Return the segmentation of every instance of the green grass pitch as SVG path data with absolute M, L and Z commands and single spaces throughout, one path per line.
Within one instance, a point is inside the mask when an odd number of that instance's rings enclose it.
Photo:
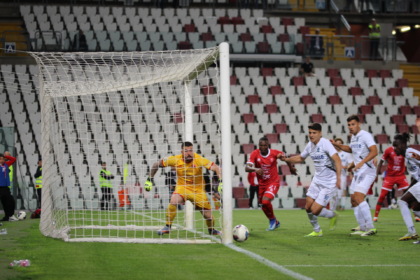
M 4 224 L 1 228 L 7 228 L 9 234 L 0 236 L 0 279 L 117 279 L 294 279 L 245 255 L 220 244 L 187 245 L 100 243 L 69 243 L 42 236 L 38 230 L 39 220 L 27 220 Z M 420 276 L 419 245 L 414 245 L 411 241 L 401 242 L 397 240 L 407 232 L 398 209 L 394 210 L 383 209 L 376 224 L 378 235 L 369 237 L 359 237 L 349 236 L 350 229 L 356 225 L 352 210 L 341 211 L 336 230 L 330 231 L 328 227 L 329 221 L 323 218 L 318 218 L 325 234 L 320 238 L 304 238 L 312 230 L 304 210 L 276 210 L 276 214 L 282 225 L 278 230 L 271 232 L 264 231 L 269 224 L 261 210 L 235 210 L 233 224 L 245 224 L 250 230 L 249 240 L 243 243 L 235 243 L 236 246 L 254 253 L 302 276 L 315 279 L 416 279 Z M 9 269 L 8 264 L 15 259 L 29 259 L 32 263 L 31 267 Z M 418 231 L 420 225 L 416 224 Z

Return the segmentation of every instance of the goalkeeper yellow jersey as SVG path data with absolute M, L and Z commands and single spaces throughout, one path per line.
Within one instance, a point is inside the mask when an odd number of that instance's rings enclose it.
M 177 187 L 182 186 L 189 188 L 190 187 L 194 189 L 204 189 L 205 182 L 203 176 L 202 168 L 210 169 L 214 163 L 211 161 L 195 153 L 194 152 L 194 158 L 192 162 L 188 163 L 183 160 L 182 154 L 168 157 L 162 160 L 162 166 L 166 167 L 171 166 L 175 167 L 177 174 Z

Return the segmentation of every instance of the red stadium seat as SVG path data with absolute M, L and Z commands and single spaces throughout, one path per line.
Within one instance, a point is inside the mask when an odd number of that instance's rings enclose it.
M 233 186 L 232 191 L 233 198 L 237 199 L 238 198 L 244 198 L 246 193 L 246 189 L 243 187 L 234 187 Z
M 332 77 L 337 77 L 341 76 L 339 74 L 339 70 L 334 68 L 329 68 L 331 69 L 327 69 L 327 76 Z
M 262 67 L 264 68 L 261 68 L 261 75 L 264 77 L 269 76 L 273 76 L 274 72 L 273 68 L 266 67 Z
M 394 115 L 392 116 L 391 117 L 391 122 L 398 125 L 399 124 L 404 124 L 405 122 L 405 117 L 402 115 Z
M 299 76 L 297 77 L 293 77 L 292 79 L 294 87 L 295 86 L 300 86 L 304 85 L 304 77 Z
M 321 114 L 312 114 L 310 118 L 312 123 L 322 123 L 326 122 L 324 120 L 324 116 Z
M 360 109 L 360 113 L 364 115 L 368 114 L 372 114 L 373 112 L 373 105 L 363 105 L 358 109 Z
M 420 106 L 417 105 L 412 107 L 413 113 L 417 115 L 417 117 L 420 117 Z
M 177 47 L 180 50 L 185 50 L 192 49 L 192 44 L 188 41 L 180 41 L 182 42 L 178 42 Z
M 270 89 L 270 93 L 273 95 L 283 94 L 283 91 L 281 86 L 271 86 Z
M 304 95 L 306 96 L 302 96 L 301 99 L 301 103 L 305 105 L 310 104 L 315 104 L 315 100 L 313 96 L 311 95 Z
M 255 121 L 255 115 L 252 113 L 246 113 L 242 115 L 243 121 L 246 124 L 251 123 L 255 123 L 256 119 Z
M 241 24 L 245 24 L 244 18 L 243 20 L 241 17 L 232 17 L 231 21 L 232 23 L 232 24 L 236 25 Z
M 286 26 L 289 25 L 294 25 L 294 20 L 293 18 L 283 17 L 281 19 L 281 24 Z
M 360 123 L 365 123 L 365 115 L 361 114 L 357 114 L 357 115 L 359 119 Z
M 260 103 L 260 97 L 257 95 L 249 95 L 245 98 L 247 99 L 247 103 L 252 104 L 256 104 Z
M 288 131 L 288 125 L 284 123 L 280 123 L 282 124 L 275 124 L 274 127 L 274 131 L 279 134 L 283 133 L 287 133 Z
M 270 45 L 268 42 L 258 42 L 257 45 L 257 53 L 261 53 L 266 54 L 270 53 L 271 46 Z
M 184 119 L 183 121 L 183 114 L 181 113 L 174 113 L 172 117 L 174 123 L 183 123 Z
M 210 85 L 206 85 L 208 86 L 202 86 L 201 89 L 202 94 L 206 95 L 215 94 L 215 90 L 214 86 Z
M 401 115 L 412 114 L 412 111 L 411 106 L 407 105 L 402 105 L 404 106 L 400 106 L 399 111 Z
M 377 76 L 378 73 L 377 70 L 366 70 L 366 74 L 368 78 L 378 77 Z
M 194 24 L 185 24 L 183 28 L 185 30 L 183 31 L 187 33 L 192 32 L 196 32 L 196 28 Z
M 237 82 L 238 80 L 236 76 L 230 76 L 230 85 L 237 85 Z
M 379 135 L 375 135 L 376 141 L 376 143 L 381 144 L 388 144 L 389 142 L 389 136 L 386 134 L 377 134 Z
M 328 96 L 328 103 L 332 105 L 342 104 L 341 99 L 341 97 L 337 95 L 331 95 L 333 96 Z
M 351 87 L 349 90 L 350 95 L 355 96 L 363 95 L 363 90 L 359 87 Z
M 304 47 L 303 43 L 300 42 L 295 45 L 296 53 L 298 55 L 303 55 L 304 53 Z
M 277 38 L 278 38 L 278 41 L 283 42 L 288 42 L 290 41 L 290 37 L 289 34 L 279 34 Z
M 281 175 L 285 176 L 287 175 L 291 175 L 291 173 L 288 165 L 280 165 Z
M 380 75 L 378 75 L 382 78 L 392 77 L 391 76 L 391 71 L 389 70 L 381 70 L 379 71 Z
M 343 80 L 341 77 L 331 77 L 331 84 L 335 87 L 339 86 L 343 86 L 344 85 Z
M 400 96 L 402 95 L 402 91 L 401 88 L 389 88 L 388 92 L 390 96 Z
M 245 42 L 249 41 L 253 41 L 252 36 L 250 33 L 241 33 L 239 37 L 240 41 Z
M 411 128 L 413 134 L 419 134 L 420 133 L 417 126 L 416 125 L 412 125 Z
M 267 137 L 270 144 L 279 143 L 279 138 L 277 133 L 272 133 L 264 135 Z
M 265 108 L 267 114 L 278 113 L 278 108 L 276 104 L 267 104 L 266 103 Z
M 208 104 L 197 104 L 195 107 L 197 113 L 208 113 L 210 112 L 210 108 Z
M 214 37 L 212 33 L 210 32 L 204 32 L 206 33 L 201 33 L 201 41 L 205 42 L 208 41 L 214 41 Z
M 367 103 L 371 105 L 380 105 L 381 103 L 381 98 L 380 100 L 379 96 L 369 96 L 367 99 Z
M 404 87 L 408 87 L 408 80 L 406 79 L 398 79 L 396 83 L 397 83 L 397 86 L 401 88 Z
M 397 127 L 397 131 L 398 133 L 402 133 L 407 132 L 405 133 L 410 133 L 410 129 L 409 125 L 405 124 L 398 124 Z
M 230 18 L 226 16 L 221 16 L 223 17 L 219 17 L 217 22 L 222 25 L 225 24 L 230 24 L 232 23 Z
M 242 152 L 245 154 L 249 154 L 253 151 L 255 150 L 255 145 L 253 144 L 242 144 Z
M 263 33 L 274 33 L 274 30 L 272 26 L 270 25 L 262 25 L 260 28 L 260 32 Z
M 303 36 L 307 34 L 310 34 L 310 27 L 308 26 L 300 26 L 299 29 L 300 32 Z

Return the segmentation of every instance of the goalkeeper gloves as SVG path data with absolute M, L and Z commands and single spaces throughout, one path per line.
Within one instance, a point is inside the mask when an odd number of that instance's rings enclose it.
M 218 187 L 218 192 L 221 193 L 223 192 L 223 183 L 220 179 Z
M 145 183 L 144 182 L 144 187 L 146 191 L 151 191 L 154 184 L 154 182 L 153 178 L 148 177 Z

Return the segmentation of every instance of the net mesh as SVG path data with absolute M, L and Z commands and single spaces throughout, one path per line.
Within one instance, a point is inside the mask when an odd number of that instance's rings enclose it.
M 43 191 L 41 230 L 45 235 L 76 241 L 162 242 L 204 242 L 218 240 L 208 235 L 207 226 L 199 211 L 193 213 L 193 228 L 188 230 L 185 226 L 185 206 L 180 206 L 169 235 L 159 236 L 156 231 L 165 225 L 165 216 L 170 197 L 170 169 L 160 169 L 155 177 L 155 188 L 150 192 L 143 191 L 143 183 L 149 175 L 152 164 L 166 156 L 180 154 L 182 141 L 193 141 L 195 152 L 218 164 L 220 159 L 220 122 L 218 48 L 197 50 L 160 52 L 110 53 L 32 53 L 40 68 L 40 85 L 42 121 Z M 102 168 L 101 162 L 105 162 L 107 169 L 114 177 L 111 181 L 110 200 L 104 199 L 105 188 L 100 188 L 99 175 Z M 218 184 L 212 174 L 203 170 L 208 180 L 208 195 L 213 207 L 218 206 L 217 200 L 213 200 L 212 186 Z M 187 140 L 185 119 L 192 118 L 192 135 Z M 221 227 L 221 209 L 212 212 L 216 219 L 216 229 Z M 185 97 L 186 92 L 192 96 L 192 114 L 188 115 L 188 101 Z

